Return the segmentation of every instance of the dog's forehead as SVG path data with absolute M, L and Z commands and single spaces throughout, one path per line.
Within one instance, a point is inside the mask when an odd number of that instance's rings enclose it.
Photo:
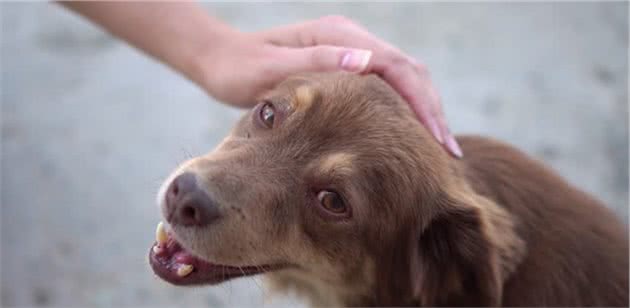
M 334 109 L 334 106 L 338 106 L 346 102 L 350 103 L 352 97 L 356 98 L 367 94 L 362 92 L 361 88 L 367 80 L 358 75 L 346 73 L 313 73 L 302 75 L 292 76 L 279 85 L 275 90 L 275 95 L 284 96 L 288 102 L 291 109 L 300 112 L 306 112 L 315 104 L 322 104 Z M 334 100 L 335 104 L 328 104 Z
M 290 105 L 291 109 L 298 111 L 303 111 L 309 109 L 315 100 L 317 100 L 320 94 L 319 90 L 308 84 L 303 84 L 298 86 L 294 89 L 292 97 L 290 101 Z
M 312 79 L 300 76 L 294 76 L 287 79 L 275 87 L 264 94 L 260 100 L 264 100 L 269 99 L 269 100 L 287 103 L 287 106 L 290 110 L 295 111 L 299 110 L 304 111 L 310 107 L 315 100 L 319 98 L 320 91 Z
M 367 126 L 371 127 L 382 126 L 385 131 L 393 121 L 381 121 L 386 117 L 399 117 L 405 113 L 399 112 L 401 107 L 408 108 L 406 104 L 402 104 L 395 91 L 376 75 L 361 75 L 346 73 L 315 73 L 303 75 L 291 76 L 273 89 L 266 93 L 262 101 L 269 101 L 274 103 L 276 108 L 283 111 L 283 125 L 291 131 L 296 132 L 297 127 L 306 127 L 305 131 L 315 134 L 323 129 L 329 133 L 337 132 L 346 139 L 356 135 L 343 134 L 343 132 L 352 131 L 356 132 Z

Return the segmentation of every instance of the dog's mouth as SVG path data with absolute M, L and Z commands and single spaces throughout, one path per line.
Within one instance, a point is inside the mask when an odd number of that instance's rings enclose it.
M 233 266 L 216 264 L 199 258 L 186 251 L 164 227 L 160 221 L 156 231 L 156 241 L 152 246 L 149 252 L 149 262 L 155 274 L 164 280 L 175 285 L 217 284 L 230 279 L 238 277 L 254 275 L 282 268 L 282 265 L 263 265 L 241 266 Z

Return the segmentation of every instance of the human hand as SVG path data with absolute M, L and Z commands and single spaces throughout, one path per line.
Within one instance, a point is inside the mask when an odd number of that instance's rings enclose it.
M 212 17 L 198 4 L 191 2 L 168 3 L 164 2 L 148 3 L 132 2 L 61 2 L 61 4 L 82 15 L 141 50 L 175 69 L 205 89 L 208 93 L 222 101 L 244 107 L 252 106 L 256 96 L 293 74 L 310 71 L 328 71 L 343 70 L 359 73 L 376 73 L 392 86 L 407 101 L 422 123 L 428 128 L 438 141 L 457 157 L 461 157 L 461 150 L 447 127 L 439 96 L 430 79 L 427 68 L 399 50 L 372 35 L 360 26 L 344 17 L 332 16 L 249 34 L 242 33 Z
M 330 71 L 343 70 L 358 73 L 376 73 L 387 82 L 408 102 L 420 121 L 445 148 L 456 157 L 462 157 L 461 150 L 447 126 L 439 95 L 430 78 L 427 68 L 391 45 L 377 38 L 355 23 L 341 16 L 331 16 L 254 33 L 233 33 L 231 37 L 220 44 L 213 44 L 209 53 L 203 56 L 199 63 L 207 68 L 202 84 L 210 94 L 220 100 L 237 106 L 248 107 L 254 103 L 254 98 L 267 89 L 271 88 L 292 74 L 310 71 Z

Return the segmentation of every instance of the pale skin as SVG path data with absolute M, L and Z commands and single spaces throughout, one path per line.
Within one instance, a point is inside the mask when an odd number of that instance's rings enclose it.
M 59 2 L 64 6 L 80 14 L 111 33 L 176 70 L 204 89 L 212 96 L 219 100 L 237 107 L 253 107 L 256 103 L 256 97 L 277 84 L 290 75 L 303 72 L 346 71 L 363 74 L 376 73 L 393 87 L 408 103 L 420 121 L 443 147 L 456 157 L 462 157 L 461 150 L 447 126 L 439 95 L 431 80 L 426 67 L 401 51 L 371 34 L 361 26 L 345 17 L 331 16 L 251 33 L 242 32 L 216 19 L 197 3 L 189 2 L 170 3 L 166 2 Z

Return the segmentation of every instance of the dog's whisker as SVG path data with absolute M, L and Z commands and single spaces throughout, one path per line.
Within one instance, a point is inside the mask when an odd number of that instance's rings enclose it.
M 233 291 L 233 282 L 231 281 L 230 280 L 228 284 L 229 286 L 229 300 L 232 301 L 234 292 Z
M 248 260 L 249 261 L 248 263 L 253 265 L 257 270 L 258 272 L 262 272 L 262 266 L 258 265 L 257 264 L 254 260 L 253 257 L 249 257 Z M 262 293 L 264 299 L 265 295 L 264 288 L 258 284 L 254 278 L 254 276 L 249 276 L 261 292 Z M 240 271 L 245 275 L 245 273 L 243 270 L 241 266 L 239 266 Z
M 222 267 L 221 270 L 221 275 L 223 279 L 224 281 L 226 276 L 225 273 L 225 267 Z

